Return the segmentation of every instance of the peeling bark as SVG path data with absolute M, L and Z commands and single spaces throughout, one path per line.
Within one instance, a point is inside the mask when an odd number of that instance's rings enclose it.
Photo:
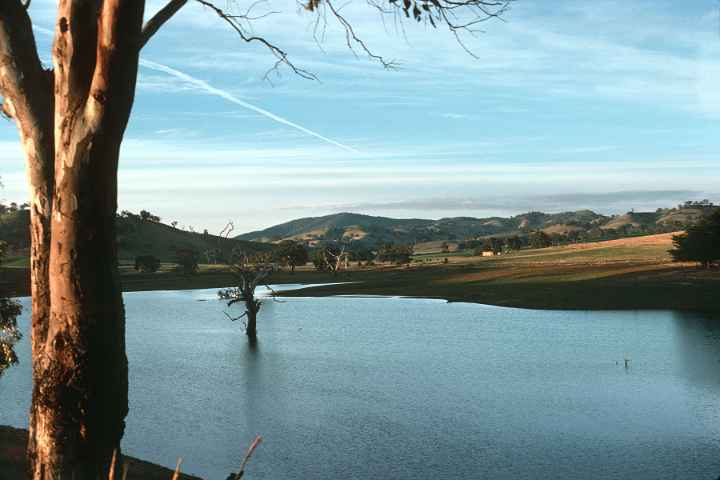
M 0 94 L 4 100 L 3 111 L 15 120 L 27 160 L 31 197 L 31 236 L 33 387 L 28 455 L 33 480 L 107 478 L 113 451 L 119 450 L 127 408 L 127 361 L 125 353 L 125 321 L 118 273 L 114 222 L 117 205 L 117 171 L 119 150 L 134 99 L 144 2 L 60 0 L 53 55 L 54 75 L 44 71 L 38 57 L 29 17 L 19 0 L 0 1 Z

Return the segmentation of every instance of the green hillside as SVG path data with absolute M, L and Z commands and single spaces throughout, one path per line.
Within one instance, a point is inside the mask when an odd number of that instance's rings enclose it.
M 353 238 L 353 231 L 361 232 L 366 235 L 371 234 L 376 239 L 384 239 L 388 240 L 404 238 L 413 232 L 422 231 L 437 223 L 431 220 L 413 219 L 396 219 L 343 212 L 326 216 L 302 218 L 271 227 L 264 230 L 251 232 L 237 236 L 236 239 L 266 242 L 275 242 L 286 239 L 307 240 L 327 239 L 338 240 L 344 237 Z
M 197 251 L 201 256 L 201 262 L 208 261 L 205 252 L 215 251 L 214 255 L 228 258 L 234 248 L 250 253 L 272 250 L 272 246 L 267 244 L 246 241 L 230 238 L 229 239 L 210 234 L 189 232 L 158 222 L 146 220 L 142 220 L 139 216 L 131 214 L 117 218 L 117 231 L 118 253 L 121 260 L 131 260 L 140 255 L 153 255 L 162 261 L 169 262 L 173 261 L 177 250 L 189 249 Z
M 680 229 L 692 224 L 715 207 L 710 204 L 692 204 L 688 203 L 674 208 L 662 209 L 652 212 L 631 212 L 621 215 L 604 216 L 587 209 L 556 213 L 531 212 L 511 217 L 495 217 L 483 218 L 465 217 L 443 218 L 438 220 L 416 219 L 397 219 L 344 212 L 320 217 L 302 218 L 261 230 L 248 233 L 235 237 L 244 240 L 273 243 L 288 239 L 302 241 L 311 246 L 324 241 L 342 241 L 369 247 L 387 243 L 428 244 L 428 243 L 520 235 L 539 230 L 554 236 L 562 235 L 584 240 L 603 239 L 668 232 Z
M 710 203 L 687 203 L 674 208 L 660 209 L 653 212 L 631 212 L 621 215 L 605 216 L 586 209 L 556 213 L 530 212 L 510 217 L 491 217 L 487 218 L 457 217 L 434 220 L 426 219 L 397 219 L 344 212 L 325 216 L 303 218 L 228 239 L 209 234 L 185 231 L 159 222 L 157 218 L 123 212 L 117 218 L 118 247 L 120 260 L 131 261 L 138 255 L 152 255 L 164 262 L 173 262 L 178 250 L 192 249 L 199 253 L 203 263 L 214 263 L 213 259 L 227 258 L 234 248 L 251 253 L 272 250 L 272 244 L 287 239 L 300 241 L 311 247 L 326 241 L 340 241 L 362 248 L 372 248 L 386 243 L 407 244 L 429 244 L 448 242 L 455 246 L 457 242 L 482 239 L 490 237 L 528 236 L 529 232 L 542 231 L 553 238 L 564 237 L 571 243 L 579 241 L 592 241 L 681 230 L 717 208 Z M 6 266 L 22 266 L 27 264 L 27 250 L 29 246 L 29 211 L 25 205 L 9 207 L 2 205 L 0 209 L 0 239 L 11 245 Z
M 211 263 L 208 258 L 228 257 L 234 248 L 250 253 L 272 250 L 272 245 L 233 239 L 228 239 L 212 235 L 185 231 L 153 220 L 143 220 L 140 216 L 124 211 L 123 215 L 116 217 L 117 241 L 120 261 L 133 261 L 138 255 L 152 255 L 164 262 L 172 262 L 176 257 L 176 250 L 194 250 L 200 254 L 200 261 Z M 10 253 L 5 266 L 27 266 L 27 251 L 30 243 L 29 232 L 29 211 L 22 205 L 21 208 L 7 209 L 0 213 L 0 240 L 7 242 L 10 247 Z

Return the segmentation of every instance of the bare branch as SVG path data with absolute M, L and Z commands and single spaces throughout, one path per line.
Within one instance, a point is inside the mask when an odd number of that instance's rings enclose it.
M 139 48 L 142 49 L 156 32 L 181 9 L 181 8 L 187 4 L 187 0 L 170 0 L 167 4 L 150 19 L 143 27 L 141 35 Z
M 30 19 L 25 9 L 25 4 L 18 0 L 4 0 L 0 5 L 0 94 L 5 100 L 2 106 L 3 113 L 9 117 L 16 118 L 20 121 L 35 124 L 39 121 L 38 117 L 47 114 L 47 109 L 51 104 L 50 100 L 51 86 L 43 69 L 38 55 Z M 43 93 L 44 101 L 39 102 L 34 98 L 37 94 L 39 88 Z
M 226 239 L 230 237 L 229 236 L 234 229 L 234 223 L 230 220 L 226 225 L 220 232 L 218 236 Z
M 240 320 L 247 315 L 247 312 L 245 312 L 239 316 L 235 317 L 233 317 L 226 312 L 222 312 L 232 321 L 236 321 Z
M 382 56 L 374 54 L 368 47 L 364 41 L 356 34 L 352 26 L 342 14 L 334 6 L 331 0 L 324 0 L 331 12 L 343 27 L 345 29 L 346 39 L 346 43 L 349 49 L 354 52 L 353 44 L 357 45 L 366 53 L 368 57 L 381 63 L 384 68 L 389 69 L 394 69 L 398 67 L 397 62 L 385 60 Z
M 206 0 L 194 0 L 202 5 L 210 9 L 215 13 L 233 29 L 240 37 L 244 41 L 248 43 L 258 43 L 266 47 L 277 59 L 277 64 L 269 71 L 275 71 L 279 65 L 283 64 L 287 66 L 296 74 L 304 78 L 317 81 L 317 77 L 312 73 L 296 66 L 290 61 L 286 52 L 262 37 L 250 34 L 245 26 L 243 26 L 242 21 L 252 19 L 246 15 L 235 15 L 228 13 L 216 6 L 213 2 Z
M 480 31 L 475 28 L 478 24 L 493 19 L 500 19 L 514 0 L 366 0 L 368 5 L 375 8 L 379 13 L 384 22 L 385 16 L 392 15 L 396 26 L 402 26 L 402 22 L 398 21 L 398 17 L 410 19 L 427 24 L 434 28 L 443 25 L 451 32 L 460 46 L 474 58 L 478 58 L 465 44 L 461 36 L 463 32 L 473 35 Z M 386 68 L 392 69 L 397 67 L 397 63 L 374 53 L 355 31 L 350 21 L 340 12 L 341 8 L 336 8 L 332 0 L 308 0 L 304 7 L 310 11 L 323 11 L 323 7 L 327 8 L 344 29 L 346 36 L 346 42 L 349 48 L 354 51 L 353 45 L 357 47 L 372 59 L 380 63 Z

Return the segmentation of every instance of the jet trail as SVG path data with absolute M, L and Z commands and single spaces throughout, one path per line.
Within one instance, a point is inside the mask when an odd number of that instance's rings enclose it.
M 255 112 L 279 123 L 295 129 L 352 153 L 355 154 L 362 154 L 358 150 L 331 139 L 300 125 L 264 109 L 244 101 L 230 93 L 221 89 L 215 87 L 202 80 L 170 67 L 166 65 L 141 58 L 139 63 L 142 66 L 149 69 L 162 72 L 180 79 L 195 86 L 208 93 L 222 98 L 244 108 Z M 34 25 L 33 28 L 42 34 L 51 36 L 55 34 L 52 30 Z
M 277 115 L 264 109 L 251 104 L 240 99 L 234 95 L 224 90 L 215 87 L 200 79 L 191 76 L 183 72 L 162 64 L 144 59 L 140 59 L 140 65 L 146 68 L 166 73 L 193 85 L 208 93 L 225 99 L 230 102 L 257 113 L 277 122 L 295 129 L 350 152 L 354 154 L 362 154 L 359 151 L 322 135 L 298 124 Z

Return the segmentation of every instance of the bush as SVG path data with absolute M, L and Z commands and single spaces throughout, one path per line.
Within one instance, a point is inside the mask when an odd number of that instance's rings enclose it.
M 197 273 L 198 269 L 198 263 L 199 255 L 196 251 L 189 249 L 180 249 L 176 251 L 176 262 L 180 268 L 183 273 L 188 274 L 193 274 Z
M 672 256 L 674 261 L 683 262 L 691 261 L 696 262 L 701 266 L 705 268 L 709 268 L 720 262 L 720 211 L 716 211 L 711 215 L 703 219 L 696 225 L 687 229 L 686 233 L 679 235 L 673 237 L 673 244 L 675 248 L 669 251 Z
M 0 377 L 8 367 L 18 363 L 13 347 L 22 337 L 17 327 L 17 318 L 20 314 L 22 310 L 22 306 L 11 298 L 0 297 Z M 7 249 L 7 244 L 0 240 L 0 262 Z
M 157 272 L 160 266 L 160 261 L 155 257 L 151 255 L 143 255 L 135 257 L 135 270 L 145 273 L 152 273 Z

